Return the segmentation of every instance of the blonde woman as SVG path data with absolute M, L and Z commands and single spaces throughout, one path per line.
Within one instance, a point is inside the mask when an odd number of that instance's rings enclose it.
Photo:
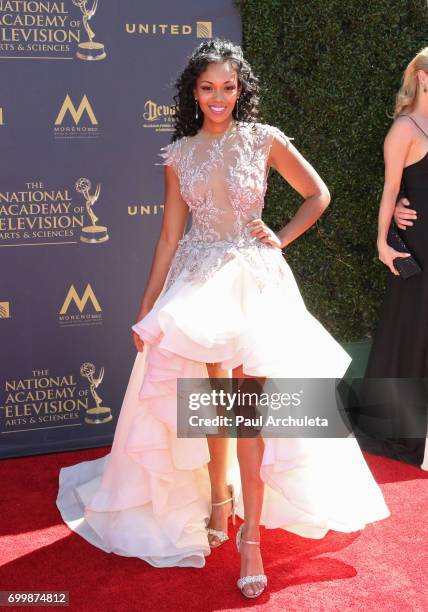
M 428 469 L 428 462 L 425 451 L 426 413 L 427 390 L 423 379 L 428 378 L 428 148 L 428 47 L 424 47 L 409 63 L 404 73 L 401 87 L 397 95 L 393 123 L 384 141 L 385 177 L 384 188 L 379 212 L 377 245 L 380 259 L 390 270 L 385 297 L 368 364 L 366 376 L 370 378 L 399 379 L 416 379 L 412 382 L 397 380 L 389 387 L 391 395 L 385 398 L 385 416 L 391 419 L 390 427 L 394 437 L 370 442 L 364 446 L 371 451 L 405 461 Z M 394 258 L 406 256 L 391 248 L 386 239 L 393 214 L 400 232 L 410 251 L 422 267 L 422 272 L 407 279 L 401 278 L 394 264 Z M 404 198 L 394 207 L 399 194 L 404 194 Z

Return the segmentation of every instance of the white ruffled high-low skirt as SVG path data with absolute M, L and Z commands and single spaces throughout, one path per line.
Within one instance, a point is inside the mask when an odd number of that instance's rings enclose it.
M 151 311 L 132 327 L 145 342 L 143 351 L 137 354 L 119 416 L 111 452 L 104 457 L 60 469 L 57 505 L 64 521 L 73 530 L 94 545 L 108 552 L 141 558 L 155 567 L 185 566 L 202 567 L 210 551 L 205 528 L 210 515 L 210 488 L 207 464 L 210 459 L 207 438 L 177 438 L 177 378 L 207 378 L 206 363 L 218 362 L 229 370 L 242 364 L 244 373 L 259 377 L 341 378 L 349 367 L 350 357 L 306 308 L 292 273 L 279 250 L 253 244 L 242 248 L 228 244 L 221 258 L 222 265 L 206 267 L 216 272 L 189 283 L 189 271 L 184 269 L 171 281 L 174 271 L 172 267 L 159 297 Z M 345 532 L 360 530 L 368 523 L 389 517 L 389 510 L 354 438 L 266 438 L 260 474 L 265 484 L 261 524 L 268 528 L 280 528 L 307 538 L 322 538 L 329 529 Z M 235 452 L 230 452 L 228 478 L 239 494 L 237 512 L 244 519 L 238 464 Z M 260 270 L 269 270 L 269 282 L 263 282 Z M 188 248 L 184 240 L 180 248 Z

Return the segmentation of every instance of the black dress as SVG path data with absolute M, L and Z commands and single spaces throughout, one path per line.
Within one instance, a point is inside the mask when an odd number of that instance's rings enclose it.
M 368 438 L 360 438 L 360 444 L 365 450 L 404 461 L 416 465 L 421 465 L 424 458 L 427 424 L 428 382 L 428 152 L 422 159 L 404 168 L 400 192 L 410 201 L 410 207 L 417 211 L 417 220 L 404 231 L 398 232 L 423 269 L 421 273 L 405 280 L 389 272 L 380 318 L 368 362 L 362 394 L 365 418 L 360 421 L 361 427 Z

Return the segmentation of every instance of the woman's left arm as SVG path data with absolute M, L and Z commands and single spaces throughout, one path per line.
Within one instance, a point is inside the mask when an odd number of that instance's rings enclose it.
M 327 187 L 321 178 L 310 164 L 288 140 L 286 141 L 274 135 L 268 160 L 268 166 L 273 166 L 290 185 L 305 199 L 291 220 L 280 230 L 276 234 L 282 250 L 315 223 L 329 205 L 331 197 Z M 254 229 L 252 235 L 259 237 L 261 241 L 275 245 L 275 240 L 268 236 L 262 237 L 265 225 L 261 219 L 256 219 L 248 224 Z

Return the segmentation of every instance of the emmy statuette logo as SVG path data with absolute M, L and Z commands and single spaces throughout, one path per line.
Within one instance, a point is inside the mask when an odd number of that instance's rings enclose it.
M 95 402 L 96 406 L 86 409 L 86 415 L 84 421 L 89 424 L 99 424 L 108 422 L 112 420 L 112 416 L 111 409 L 101 405 L 102 399 L 98 394 L 96 390 L 103 380 L 104 374 L 104 368 L 101 368 L 99 376 L 94 379 L 95 369 L 94 364 L 86 362 L 81 365 L 80 372 L 81 376 L 88 379 L 90 386 L 90 391 Z
M 3 109 L 4 108 L 0 107 L 0 126 L 4 125 L 3 116 Z
M 90 195 L 91 183 L 88 178 L 81 178 L 76 181 L 75 186 L 76 191 L 82 194 L 85 198 L 86 210 L 91 221 L 91 225 L 83 227 L 80 237 L 80 241 L 87 243 L 99 243 L 107 241 L 109 238 L 106 226 L 97 225 L 98 218 L 94 213 L 92 209 L 93 205 L 97 202 L 100 192 L 100 184 L 98 184 L 95 193 Z
M 3 319 L 10 318 L 10 304 L 7 300 L 6 302 L 0 302 L 0 319 L 5 318 Z
M 76 53 L 76 55 L 79 59 L 92 61 L 97 60 L 101 60 L 105 58 L 106 54 L 104 46 L 102 43 L 94 41 L 95 35 L 89 24 L 97 9 L 98 0 L 94 0 L 91 10 L 87 6 L 88 0 L 72 0 L 73 4 L 81 10 L 83 17 L 83 24 L 89 39 L 89 41 L 79 43 L 78 47 L 79 49 Z

